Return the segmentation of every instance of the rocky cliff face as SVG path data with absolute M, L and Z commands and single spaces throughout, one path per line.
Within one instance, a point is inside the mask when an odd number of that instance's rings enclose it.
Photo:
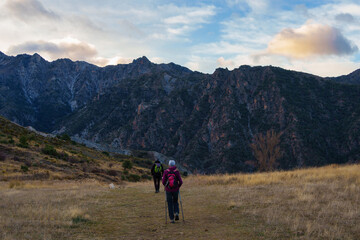
M 40 130 L 67 133 L 74 137 L 116 149 L 134 149 L 156 151 L 175 158 L 190 169 L 208 173 L 221 172 L 252 171 L 254 158 L 249 145 L 254 135 L 272 129 L 283 132 L 281 145 L 284 155 L 280 162 L 280 168 L 309 166 L 356 161 L 360 159 L 360 86 L 336 83 L 333 79 L 325 79 L 308 74 L 285 70 L 273 67 L 257 67 L 243 66 L 232 71 L 217 69 L 212 75 L 195 72 L 174 64 L 154 64 L 144 57 L 133 61 L 131 64 L 112 66 L 101 68 L 82 62 L 73 62 L 69 60 L 60 60 L 49 63 L 42 59 L 39 55 L 10 57 L 0 54 L 0 114 L 23 125 L 31 125 Z

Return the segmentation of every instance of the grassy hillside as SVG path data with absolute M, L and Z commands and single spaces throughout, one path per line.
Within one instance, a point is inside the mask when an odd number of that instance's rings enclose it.
M 285 172 L 207 176 L 190 176 L 185 179 L 181 192 L 185 218 L 185 222 L 180 221 L 175 224 L 165 224 L 164 211 L 164 194 L 155 194 L 151 181 L 119 185 L 114 190 L 96 181 L 37 181 L 25 182 L 11 189 L 8 182 L 0 182 L 0 239 L 7 239 L 360 239 L 360 165 L 332 166 Z
M 66 136 L 57 137 L 43 136 L 20 126 L 14 124 L 0 116 L 0 181 L 9 181 L 12 185 L 16 185 L 19 181 L 26 180 L 64 180 L 95 179 L 101 181 L 121 183 L 123 181 L 138 181 L 150 179 L 150 169 L 153 160 L 117 154 L 112 154 L 91 149 L 72 141 Z

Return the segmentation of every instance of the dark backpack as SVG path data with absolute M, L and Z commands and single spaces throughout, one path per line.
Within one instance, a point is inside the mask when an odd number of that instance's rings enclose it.
M 178 186 L 178 181 L 176 175 L 174 171 L 169 171 L 167 175 L 168 179 L 167 180 L 166 186 L 170 189 L 176 189 Z
M 162 165 L 157 166 L 155 163 L 154 172 L 156 175 L 161 175 L 162 169 Z

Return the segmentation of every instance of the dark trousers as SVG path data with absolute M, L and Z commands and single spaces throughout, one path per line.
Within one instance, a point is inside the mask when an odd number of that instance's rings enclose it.
M 170 220 L 174 220 L 174 213 L 177 214 L 179 214 L 178 194 L 180 192 L 178 191 L 174 192 L 166 192 L 166 197 L 168 206 L 169 216 Z
M 153 177 L 154 181 L 155 191 L 157 191 L 158 192 L 160 188 L 160 186 L 161 176 L 158 176 L 154 175 Z

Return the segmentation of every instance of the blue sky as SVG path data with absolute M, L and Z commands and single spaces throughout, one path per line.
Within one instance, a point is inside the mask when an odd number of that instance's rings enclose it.
M 110 64 L 127 63 L 138 57 L 146 56 L 152 61 L 158 63 L 174 62 L 194 70 L 211 74 L 218 67 L 233 69 L 245 64 L 250 65 L 272 65 L 294 70 L 303 71 L 323 76 L 336 76 L 350 73 L 360 67 L 360 2 L 353 0 L 306 1 L 292 0 L 200 0 L 196 1 L 184 0 L 123 0 L 119 1 L 111 0 L 0 0 L 0 27 L 2 31 L 0 42 L 0 51 L 10 55 L 25 53 L 38 53 L 50 61 L 60 58 L 69 58 L 73 60 L 83 60 L 102 66 Z

